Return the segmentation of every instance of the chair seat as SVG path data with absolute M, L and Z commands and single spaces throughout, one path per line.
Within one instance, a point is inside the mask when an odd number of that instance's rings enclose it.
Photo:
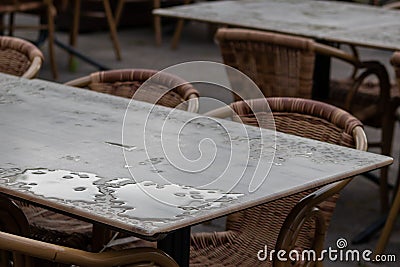
M 55 244 L 84 250 L 88 250 L 91 243 L 91 238 L 92 224 L 81 221 L 58 213 L 53 212 L 43 208 L 24 204 L 26 205 L 19 205 L 28 220 L 30 228 L 30 237 L 36 240 L 42 241 Z
M 366 107 L 376 105 L 378 104 L 380 92 L 380 86 L 375 82 L 365 82 L 360 86 L 356 95 L 354 98 L 356 102 L 352 104 L 352 113 L 362 120 L 364 124 L 374 127 L 378 128 L 382 127 L 382 117 L 378 115 L 379 113 L 374 112 L 373 116 L 366 116 L 365 113 Z M 352 79 L 345 79 L 343 80 L 331 80 L 330 86 L 329 103 L 339 107 L 344 108 L 345 99 L 353 83 Z M 392 104 L 396 107 L 400 105 L 400 91 L 396 84 L 391 84 L 391 89 L 390 91 Z M 369 118 L 360 118 L 365 116 Z

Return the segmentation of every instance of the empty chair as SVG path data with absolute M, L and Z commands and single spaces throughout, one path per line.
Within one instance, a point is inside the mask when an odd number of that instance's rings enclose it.
M 285 96 L 308 98 L 314 97 L 321 101 L 328 102 L 349 111 L 365 124 L 382 130 L 381 136 L 378 142 L 370 143 L 370 146 L 376 146 L 380 148 L 382 154 L 391 155 L 391 150 L 395 120 L 395 111 L 400 103 L 400 98 L 390 93 L 390 84 L 387 72 L 383 65 L 375 61 L 362 62 L 357 57 L 336 48 L 318 43 L 309 38 L 297 37 L 289 35 L 243 29 L 219 29 L 216 35 L 216 39 L 219 44 L 224 63 L 245 73 L 258 85 L 266 97 Z M 337 59 L 354 67 L 355 71 L 347 80 L 332 80 L 326 86 L 316 85 L 313 78 L 323 76 L 329 77 L 329 73 L 323 73 L 317 68 L 314 73 L 316 55 L 326 56 Z M 388 206 L 388 196 L 387 183 L 388 167 L 381 169 L 380 182 L 380 189 L 382 210 L 386 210 Z M 372 76 L 378 79 L 378 85 L 374 89 L 364 86 L 366 80 Z
M 88 266 L 140 266 L 178 267 L 178 264 L 170 257 L 160 250 L 153 248 L 136 248 L 122 251 L 118 251 L 98 253 L 92 253 L 76 249 L 56 245 L 31 239 L 13 234 L 5 233 L 0 231 L 0 249 L 4 249 L 13 253 L 13 257 L 11 266 L 20 267 L 32 266 L 31 256 L 33 257 L 50 261 L 56 266 L 60 263 L 71 265 Z
M 18 28 L 22 28 L 42 30 L 47 30 L 48 40 L 49 57 L 54 78 L 57 79 L 58 77 L 57 68 L 55 59 L 54 44 L 54 17 L 56 13 L 56 10 L 53 4 L 53 1 L 33 0 L 3 0 L 0 6 L 0 31 L 8 30 L 10 35 L 14 35 L 13 34 L 14 29 Z M 41 15 L 40 24 L 35 27 L 31 27 L 34 25 L 20 25 L 15 23 L 13 15 L 20 12 L 29 12 L 36 13 Z M 9 15 L 9 22 L 6 24 L 4 24 L 3 19 L 4 15 Z
M 173 108 L 177 107 L 192 112 L 197 112 L 198 108 L 198 99 L 199 93 L 193 86 L 177 76 L 154 70 L 136 69 L 123 69 L 121 70 L 116 70 L 96 72 L 84 77 L 67 82 L 66 85 L 85 88 L 99 92 L 130 98 L 160 105 Z M 146 86 L 141 86 L 147 81 Z
M 19 76 L 30 79 L 35 77 L 38 73 L 42 65 L 43 59 L 43 55 L 41 51 L 34 45 L 25 40 L 13 37 L 0 36 L 0 72 L 9 74 Z
M 85 88 L 102 93 L 106 93 L 122 97 L 131 98 L 173 108 L 177 108 L 193 112 L 197 112 L 198 108 L 198 91 L 190 84 L 178 77 L 165 73 L 159 73 L 154 70 L 132 69 L 123 70 L 101 71 L 67 82 L 66 85 Z M 69 247 L 84 249 L 89 249 L 89 247 L 94 251 L 101 249 L 103 245 L 110 237 L 109 231 L 103 227 L 91 224 L 35 206 L 18 203 L 23 212 L 32 226 L 29 235 L 36 239 Z M 149 79 L 145 86 L 140 87 Z M 12 232 L 12 228 L 8 230 Z
M 395 187 L 396 191 L 394 194 L 393 202 L 388 215 L 387 220 L 376 247 L 375 252 L 374 250 L 375 255 L 381 255 L 384 251 L 397 218 L 399 214 L 400 208 L 400 189 L 399 185 L 400 169 L 397 174 L 397 183 Z M 395 52 L 391 59 L 391 63 L 395 71 L 397 84 L 394 90 L 399 90 L 400 86 L 400 52 Z M 397 120 L 400 120 L 400 116 L 397 112 Z M 400 2 L 396 2 L 399 6 L 400 6 Z
M 267 245 L 269 251 L 283 249 L 287 251 L 296 250 L 300 253 L 305 249 L 313 249 L 317 252 L 322 250 L 325 235 L 339 192 L 351 179 L 324 186 L 315 192 L 310 190 L 286 197 L 249 209 L 228 216 L 225 232 L 192 234 L 192 239 L 190 260 L 191 266 L 286 266 L 287 262 L 270 261 L 268 256 L 265 262 L 258 260 L 257 253 Z M 261 115 L 266 112 L 268 103 L 275 120 L 276 130 L 283 132 L 362 150 L 366 150 L 367 146 L 366 138 L 360 121 L 342 109 L 324 103 L 306 99 L 284 98 L 271 98 L 240 101 L 216 110 L 210 111 L 206 115 L 223 118 L 230 117 L 235 121 L 261 127 L 270 125 L 268 121 L 262 121 L 260 126 L 255 116 Z M 290 262 L 295 266 L 307 264 L 303 262 Z

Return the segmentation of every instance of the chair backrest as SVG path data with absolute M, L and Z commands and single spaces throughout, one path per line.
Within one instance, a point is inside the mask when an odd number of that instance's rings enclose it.
M 275 33 L 258 31 L 245 29 L 238 29 L 220 28 L 215 37 L 220 47 L 224 63 L 239 70 L 251 78 L 261 90 L 266 97 L 273 97 L 286 96 L 307 98 L 311 98 L 313 79 L 314 63 L 315 59 L 314 42 L 310 39 Z
M 43 55 L 41 51 L 34 45 L 27 41 L 14 37 L 0 36 L 0 72 L 13 75 L 20 76 L 26 78 L 34 78 L 40 70 L 43 60 Z
M 137 69 L 122 69 L 120 70 L 102 71 L 93 73 L 87 76 L 65 83 L 66 85 L 90 89 L 95 91 L 138 100 L 156 104 L 173 108 L 177 107 L 192 112 L 198 112 L 198 99 L 199 93 L 191 84 L 180 78 L 174 75 L 163 72 L 159 72 L 155 70 Z
M 270 129 L 270 122 L 261 120 L 257 121 L 257 116 L 262 118 L 267 109 L 266 106 L 267 102 L 274 118 L 276 130 L 278 131 L 327 142 L 343 146 L 366 150 L 367 146 L 367 141 L 360 121 L 345 111 L 341 109 L 325 103 L 307 99 L 283 97 L 275 98 L 260 99 L 240 101 L 214 111 L 210 111 L 206 115 L 218 117 L 226 117 L 229 113 L 234 121 L 261 127 L 266 126 Z M 247 251 L 257 250 L 268 244 L 268 251 L 277 248 L 282 249 L 282 244 L 278 243 L 284 223 L 294 206 L 298 204 L 301 200 L 315 191 L 315 189 L 296 194 L 250 209 L 227 216 L 227 230 L 239 233 L 240 243 L 240 249 Z M 317 227 L 315 220 L 309 220 L 301 226 L 301 230 L 292 248 L 300 251 L 322 245 L 323 236 L 319 239 L 314 232 Z M 317 206 L 322 213 L 327 227 L 328 226 L 338 198 L 337 194 L 323 201 Z M 333 185 L 335 193 L 344 187 L 348 182 L 347 180 Z

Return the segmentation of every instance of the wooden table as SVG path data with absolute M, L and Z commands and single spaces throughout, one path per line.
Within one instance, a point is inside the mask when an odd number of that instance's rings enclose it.
M 308 37 L 323 41 L 352 44 L 367 47 L 391 50 L 400 50 L 400 23 L 398 11 L 385 9 L 378 7 L 349 3 L 330 1 L 302 0 L 276 0 L 272 1 L 256 0 L 239 0 L 235 1 L 223 1 L 203 2 L 187 5 L 153 10 L 155 15 L 213 23 L 223 25 L 233 26 L 284 33 Z
M 159 244 L 170 253 L 183 266 L 188 265 L 190 226 L 304 190 L 336 181 L 390 164 L 393 158 L 302 138 L 236 123 L 226 120 L 215 120 L 192 113 L 170 109 L 132 100 L 121 98 L 39 80 L 27 80 L 0 74 L 0 152 L 0 192 L 11 197 L 21 199 L 72 215 L 87 221 L 112 227 L 149 240 L 160 240 L 166 236 Z

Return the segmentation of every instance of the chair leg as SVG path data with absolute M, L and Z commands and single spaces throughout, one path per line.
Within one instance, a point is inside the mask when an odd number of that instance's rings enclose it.
M 54 43 L 54 34 L 55 30 L 54 23 L 54 15 L 56 11 L 55 8 L 51 3 L 47 8 L 47 13 L 48 33 L 48 42 L 49 54 L 51 65 L 53 76 L 53 77 L 56 81 L 58 78 L 58 74 L 56 62 L 55 58 Z
M 77 44 L 78 33 L 79 33 L 80 16 L 81 0 L 75 0 L 74 3 L 73 10 L 74 15 L 73 16 L 72 28 L 70 32 L 70 38 L 69 42 L 70 46 L 75 48 Z M 74 57 L 71 53 L 69 56 L 69 64 L 68 62 L 69 68 L 70 70 L 74 69 L 73 64 L 74 66 Z
M 383 118 L 382 137 L 382 142 L 381 153 L 384 155 L 391 155 L 391 148 L 392 144 L 395 121 L 394 113 L 395 115 L 395 109 L 389 105 L 387 109 L 386 114 Z M 380 170 L 380 190 L 381 206 L 381 210 L 383 213 L 389 211 L 389 204 L 388 181 L 388 174 L 389 168 L 385 167 Z
M 174 34 L 172 41 L 171 47 L 172 49 L 176 49 L 178 46 L 178 45 L 182 31 L 184 24 L 184 19 L 179 19 L 176 26 Z M 191 0 L 184 0 L 183 4 L 185 5 L 190 3 Z
M 118 39 L 115 21 L 113 15 L 110 4 L 109 0 L 103 0 L 103 3 L 107 19 L 111 37 L 116 55 L 117 59 L 117 60 L 121 60 L 121 54 L 120 47 Z
M 117 28 L 118 28 L 122 14 L 125 4 L 126 0 L 119 0 L 116 8 L 115 15 L 115 23 Z
M 400 190 L 398 187 L 396 195 L 391 208 L 383 230 L 380 236 L 374 252 L 374 256 L 379 255 L 383 253 L 388 242 L 391 233 L 395 222 L 400 210 Z
M 180 38 L 184 23 L 184 19 L 179 19 L 176 26 L 174 34 L 172 41 L 171 47 L 172 49 L 176 49 L 178 46 L 178 45 Z
M 159 46 L 162 44 L 162 40 L 161 23 L 161 17 L 157 15 L 153 15 L 153 21 L 154 25 L 155 37 L 156 45 Z M 161 3 L 160 0 L 154 0 L 153 3 L 153 9 L 156 9 L 161 7 Z

